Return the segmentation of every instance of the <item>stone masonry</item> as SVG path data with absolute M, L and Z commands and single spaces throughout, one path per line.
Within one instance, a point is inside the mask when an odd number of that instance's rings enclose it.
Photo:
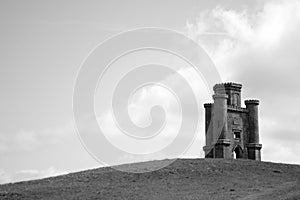
M 213 96 L 214 103 L 210 103 L 204 104 L 205 112 L 205 121 L 206 145 L 204 148 L 206 158 L 241 158 L 246 159 L 261 160 L 261 151 L 262 145 L 259 141 L 258 107 L 259 103 L 259 100 L 246 100 L 245 102 L 246 108 L 241 107 L 241 91 L 242 85 L 235 83 L 224 83 L 222 84 L 216 84 L 213 89 L 215 94 Z

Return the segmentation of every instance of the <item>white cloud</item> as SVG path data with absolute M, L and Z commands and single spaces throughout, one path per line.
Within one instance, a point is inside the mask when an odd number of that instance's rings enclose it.
M 263 9 L 250 13 L 247 10 L 239 11 L 224 9 L 219 6 L 211 11 L 207 11 L 201 14 L 195 22 L 187 21 L 187 34 L 206 48 L 220 69 L 224 68 L 228 69 L 234 61 L 245 54 L 258 52 L 266 54 L 270 51 L 281 49 L 284 44 L 291 34 L 293 35 L 295 31 L 298 32 L 300 23 L 300 2 L 295 0 L 289 1 L 272 1 L 268 2 L 264 5 Z M 221 33 L 217 38 L 215 35 L 210 32 Z M 223 70 L 222 75 L 226 74 Z
M 196 118 L 200 124 L 199 130 L 195 133 L 197 135 L 202 134 L 203 126 L 201 126 L 204 119 L 202 117 L 202 104 L 210 100 L 209 92 L 204 82 L 194 69 L 190 68 L 181 68 L 175 73 L 167 77 L 159 83 L 171 87 L 173 92 L 159 85 L 152 85 L 143 87 L 133 95 L 131 97 L 128 101 L 128 108 L 124 108 L 125 112 L 127 112 L 133 125 L 139 127 L 143 128 L 151 125 L 152 120 L 165 120 L 161 117 L 165 116 L 166 124 L 162 127 L 162 131 L 157 136 L 143 140 L 135 139 L 129 137 L 120 130 L 120 127 L 118 127 L 111 111 L 104 113 L 98 118 L 98 122 L 108 140 L 118 148 L 130 153 L 137 154 L 148 154 L 157 152 L 168 145 L 172 143 L 175 138 L 178 134 L 181 124 L 181 118 L 185 118 L 189 123 L 193 123 L 193 120 L 188 120 Z M 141 131 L 133 131 L 137 129 L 130 129 L 130 124 L 118 122 L 119 124 L 124 125 L 123 130 L 133 130 L 128 133 L 138 136 L 144 133 Z M 150 110 L 156 106 L 161 106 L 164 110 L 165 115 L 160 112 L 156 114 Z M 192 148 L 193 152 L 189 151 L 188 155 L 199 155 L 199 145 L 195 148 Z M 189 83 L 189 87 L 184 87 L 181 82 L 182 77 Z M 182 114 L 180 105 L 185 104 L 185 109 L 187 109 L 184 116 Z M 195 99 L 198 105 L 194 106 L 191 102 L 191 99 Z M 152 129 L 145 133 L 148 135 L 153 134 Z M 199 112 L 195 117 L 194 112 L 199 108 Z M 197 137 L 197 140 L 204 140 L 204 137 Z M 162 155 L 166 158 L 171 155 Z M 145 158 L 150 158 L 150 156 L 145 155 Z M 197 141 L 197 145 L 202 142 Z

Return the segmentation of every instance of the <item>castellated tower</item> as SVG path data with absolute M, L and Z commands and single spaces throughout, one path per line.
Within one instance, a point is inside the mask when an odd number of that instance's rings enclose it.
M 208 103 L 204 104 L 205 112 L 205 121 L 206 145 L 204 148 L 206 158 L 240 158 L 257 160 L 261 160 L 261 150 L 262 146 L 259 142 L 258 106 L 259 104 L 259 100 L 246 100 L 245 102 L 246 108 L 241 107 L 241 91 L 242 85 L 235 83 L 225 83 L 223 84 L 216 84 L 213 89 L 215 94 L 213 96 L 214 104 Z

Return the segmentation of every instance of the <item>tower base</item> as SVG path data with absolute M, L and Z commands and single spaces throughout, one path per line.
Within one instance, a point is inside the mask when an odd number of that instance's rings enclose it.
M 250 143 L 251 144 L 247 144 L 248 155 L 248 159 L 256 160 L 261 161 L 261 153 L 260 151 L 262 147 L 262 144 Z
M 232 157 L 230 149 L 230 144 L 231 144 L 229 139 L 219 139 L 217 143 L 214 145 L 202 147 L 205 152 L 205 158 L 232 158 Z

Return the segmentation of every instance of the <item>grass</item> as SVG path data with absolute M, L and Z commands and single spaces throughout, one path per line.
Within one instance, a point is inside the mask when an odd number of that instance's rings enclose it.
M 54 177 L 32 181 L 22 182 L 11 184 L 0 185 L 0 199 L 246 199 L 300 199 L 300 165 L 294 165 L 246 160 L 204 159 L 179 159 L 170 165 L 162 169 L 156 171 L 145 173 L 129 173 L 118 171 L 108 167 L 90 170 Z M 141 164 L 144 167 L 149 167 L 163 161 L 153 161 L 149 162 L 126 165 L 122 167 L 136 167 Z

